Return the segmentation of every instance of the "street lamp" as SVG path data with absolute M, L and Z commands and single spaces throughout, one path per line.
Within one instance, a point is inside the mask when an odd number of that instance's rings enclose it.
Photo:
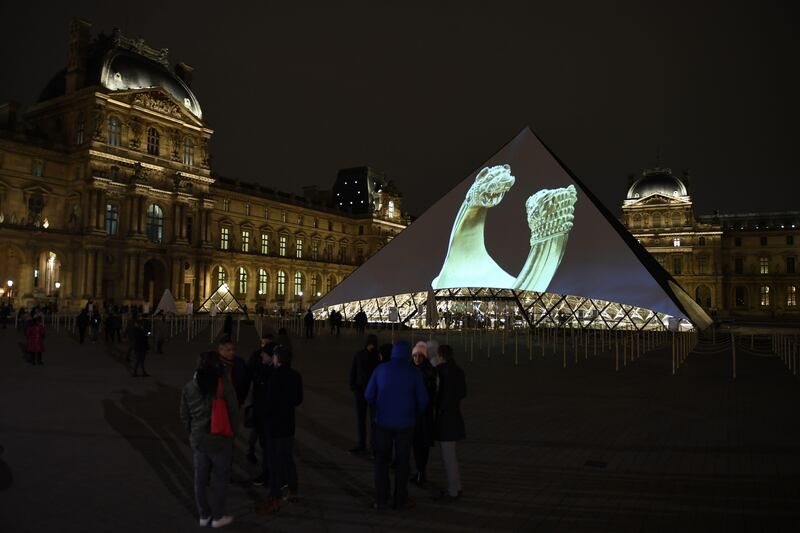
M 9 298 L 13 297 L 12 296 L 12 294 L 13 280 L 9 279 L 10 280 L 7 280 L 8 291 L 7 292 Z
M 60 289 L 61 285 L 61 283 L 57 281 L 56 281 L 54 285 L 55 287 L 55 289 Z

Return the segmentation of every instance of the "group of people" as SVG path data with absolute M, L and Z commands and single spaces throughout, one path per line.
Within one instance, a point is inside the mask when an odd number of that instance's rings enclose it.
M 391 505 L 395 508 L 405 508 L 415 505 L 408 495 L 408 481 L 422 487 L 426 484 L 429 453 L 435 442 L 439 442 L 441 455 L 447 478 L 447 490 L 440 493 L 436 499 L 447 502 L 461 498 L 462 490 L 458 461 L 456 455 L 456 442 L 465 438 L 466 434 L 460 407 L 461 400 L 466 397 L 466 382 L 463 370 L 456 364 L 452 348 L 448 345 L 440 345 L 434 340 L 418 342 L 412 349 L 404 340 L 379 346 L 376 335 L 368 335 L 364 349 L 355 354 L 351 367 L 349 383 L 355 399 L 357 444 L 350 452 L 358 455 L 370 452 L 367 448 L 367 418 L 369 417 L 371 455 L 374 459 L 375 509 L 382 510 L 390 505 L 390 464 L 395 468 L 395 481 Z M 410 477 L 410 453 L 413 448 L 416 473 Z
M 234 343 L 227 337 L 221 338 L 217 351 L 202 353 L 193 377 L 183 388 L 180 410 L 181 419 L 190 435 L 195 471 L 195 496 L 201 526 L 222 527 L 231 523 L 233 518 L 225 513 L 227 487 L 230 480 L 235 437 L 240 431 L 240 419 L 243 426 L 250 429 L 248 460 L 258 463 L 255 453 L 256 442 L 262 447 L 261 473 L 252 483 L 258 486 L 269 486 L 268 498 L 254 509 L 260 514 L 269 514 L 279 510 L 282 503 L 291 503 L 297 500 L 298 480 L 293 454 L 295 427 L 295 409 L 303 402 L 303 388 L 301 375 L 292 368 L 292 354 L 291 343 L 285 330 L 281 328 L 276 339 L 271 333 L 263 334 L 260 345 L 247 361 L 236 355 Z

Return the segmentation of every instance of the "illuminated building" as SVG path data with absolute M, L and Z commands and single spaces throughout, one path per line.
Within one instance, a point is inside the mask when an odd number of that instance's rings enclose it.
M 633 235 L 703 308 L 716 317 L 758 321 L 775 319 L 800 320 L 800 309 L 797 304 L 797 291 L 800 286 L 800 274 L 797 269 L 797 260 L 800 250 L 800 212 L 696 215 L 689 191 L 689 176 L 675 177 L 669 168 L 652 168 L 632 180 L 622 207 L 622 221 Z
M 199 305 L 224 282 L 251 311 L 255 306 L 301 308 L 315 302 L 405 227 L 408 218 L 401 213 L 402 196 L 395 190 L 377 195 L 394 206 L 391 215 L 383 207 L 352 214 L 335 208 L 329 194 L 310 187 L 300 196 L 212 173 L 209 144 L 213 131 L 204 120 L 199 100 L 191 89 L 193 69 L 181 62 L 171 70 L 166 49 L 155 49 L 115 32 L 91 38 L 89 24 L 76 20 L 70 26 L 68 64 L 44 89 L 37 103 L 22 111 L 12 103 L 0 108 L 0 242 L 0 281 L 13 280 L 13 300 L 18 304 L 57 302 L 61 308 L 77 309 L 90 298 L 118 305 L 154 305 L 168 287 L 182 310 L 187 301 Z

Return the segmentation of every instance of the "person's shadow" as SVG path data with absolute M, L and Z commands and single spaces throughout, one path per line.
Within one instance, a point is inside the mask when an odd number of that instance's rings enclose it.
M 11 470 L 8 464 L 4 460 L 0 459 L 0 492 L 9 489 L 13 484 L 13 475 Z M 1 457 L 4 451 L 4 447 L 0 445 L 0 455 Z

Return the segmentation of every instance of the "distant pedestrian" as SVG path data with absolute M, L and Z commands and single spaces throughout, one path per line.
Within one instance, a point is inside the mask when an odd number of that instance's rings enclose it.
M 161 354 L 163 353 L 163 345 L 167 342 L 170 333 L 169 328 L 169 324 L 166 319 L 166 315 L 162 312 L 159 319 L 154 321 L 154 331 L 156 346 L 156 353 Z
M 37 316 L 33 320 L 31 325 L 27 327 L 25 333 L 27 341 L 26 345 L 26 349 L 28 356 L 28 362 L 34 365 L 38 364 L 43 366 L 42 355 L 44 348 L 45 331 L 41 318 Z
M 87 310 L 84 307 L 79 314 L 76 320 L 79 336 L 79 340 L 80 344 L 83 344 L 85 340 L 86 332 L 88 326 L 90 322 L 90 318 Z
M 456 364 L 452 348 L 445 344 L 438 347 L 439 364 L 436 368 L 438 379 L 438 390 L 434 405 L 435 428 L 434 435 L 435 440 L 439 441 L 442 459 L 447 477 L 448 487 L 446 491 L 440 491 L 439 500 L 450 501 L 460 498 L 462 491 L 461 479 L 456 452 L 456 442 L 464 439 L 466 435 L 464 422 L 460 409 L 460 403 L 467 395 L 464 371 Z
M 355 316 L 354 321 L 357 333 L 362 334 L 366 333 L 365 332 L 368 321 L 367 315 L 362 308 Z
M 92 339 L 93 342 L 97 342 L 102 321 L 100 313 L 96 306 L 91 316 L 90 324 Z
M 310 307 L 304 315 L 305 337 L 309 339 L 313 338 L 314 330 L 314 317 Z
M 387 508 L 390 493 L 389 466 L 393 450 L 395 459 L 395 480 L 393 506 L 398 509 L 412 507 L 415 503 L 408 497 L 409 463 L 410 448 L 416 419 L 424 413 L 429 401 L 420 372 L 410 364 L 410 346 L 404 341 L 396 341 L 393 346 L 390 360 L 387 364 L 377 366 L 370 379 L 365 394 L 367 400 L 375 409 L 376 447 L 374 472 L 376 497 L 373 508 L 380 510 Z
M 269 514 L 279 510 L 280 501 L 293 502 L 297 500 L 298 483 L 296 467 L 293 455 L 295 428 L 295 409 L 303 402 L 303 392 L 302 379 L 299 373 L 291 368 L 292 353 L 284 346 L 279 345 L 274 348 L 273 361 L 273 368 L 266 387 L 266 424 L 269 436 L 268 448 L 269 452 L 270 488 L 270 499 L 255 507 L 258 514 Z M 281 490 L 285 485 L 289 491 L 284 495 Z
M 364 395 L 368 384 L 373 372 L 380 362 L 378 351 L 378 341 L 376 335 L 368 335 L 364 347 L 354 355 L 350 370 L 349 381 L 350 389 L 354 395 L 357 436 L 357 445 L 348 451 L 353 454 L 358 455 L 366 453 L 367 420 L 368 404 Z M 374 454 L 374 442 L 375 438 L 374 429 L 370 426 L 371 450 Z
M 133 333 L 133 350 L 135 357 L 135 363 L 133 372 L 133 376 L 137 378 L 139 369 L 140 367 L 142 371 L 142 377 L 149 377 L 149 375 L 146 371 L 144 366 L 146 354 L 150 347 L 149 344 L 148 333 L 145 329 L 143 322 L 140 318 L 136 323 Z
M 420 487 L 424 486 L 427 480 L 426 470 L 429 457 L 430 449 L 434 444 L 434 423 L 433 402 L 431 400 L 423 413 L 418 417 L 414 428 L 413 447 L 416 471 L 411 481 Z M 421 374 L 429 399 L 433 399 L 436 393 L 437 383 L 436 371 L 428 359 L 427 345 L 423 342 L 416 345 L 412 351 L 412 361 Z
M 233 388 L 228 380 L 224 378 L 217 353 L 212 351 L 201 355 L 194 377 L 183 387 L 180 411 L 181 418 L 190 436 L 190 442 L 193 453 L 194 473 L 194 492 L 199 515 L 199 526 L 204 527 L 210 525 L 216 529 L 233 523 L 233 517 L 225 514 L 227 491 L 230 480 L 234 437 L 212 433 L 212 402 L 216 399 L 224 400 L 230 426 L 234 431 L 238 426 L 238 405 Z

